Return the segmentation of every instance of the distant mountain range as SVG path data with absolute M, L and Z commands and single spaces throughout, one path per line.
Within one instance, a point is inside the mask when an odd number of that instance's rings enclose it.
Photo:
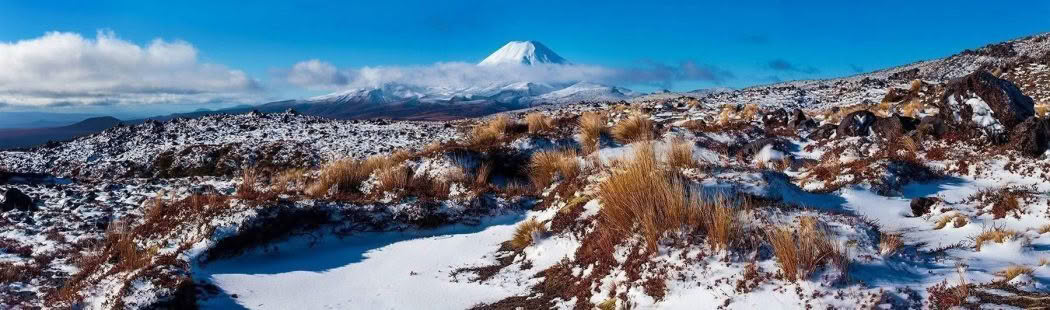
M 641 95 L 628 89 L 583 81 L 557 84 L 522 82 L 495 83 L 458 88 L 450 87 L 423 87 L 401 84 L 388 84 L 377 87 L 351 89 L 306 99 L 274 102 L 255 107 L 261 112 L 276 112 L 292 109 L 304 114 L 343 119 L 387 118 L 413 120 L 447 120 L 479 116 L 538 105 L 591 101 L 611 101 L 624 100 Z M 555 65 L 572 66 L 570 62 L 539 42 L 533 41 L 511 41 L 480 62 L 477 66 L 522 66 Z
M 96 133 L 121 124 L 121 120 L 108 116 L 89 118 L 71 125 L 57 127 L 18 129 L 4 129 L 0 130 L 0 148 L 5 149 L 10 148 L 29 147 L 45 143 L 49 141 L 57 141 L 71 139 L 80 136 Z

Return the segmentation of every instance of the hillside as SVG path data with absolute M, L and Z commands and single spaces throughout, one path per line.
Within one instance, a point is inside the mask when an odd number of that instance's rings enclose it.
M 719 309 L 816 308 L 877 309 L 1040 308 L 1050 299 L 1050 128 L 1047 105 L 1050 35 L 1044 34 L 963 52 L 954 56 L 839 79 L 782 83 L 737 90 L 648 95 L 630 99 L 539 105 L 480 118 L 439 121 L 336 120 L 293 111 L 204 116 L 113 127 L 96 134 L 31 149 L 0 153 L 0 308 L 86 309 L 229 308 L 270 309 L 378 308 L 477 309 Z M 518 84 L 509 89 L 555 93 L 543 85 Z

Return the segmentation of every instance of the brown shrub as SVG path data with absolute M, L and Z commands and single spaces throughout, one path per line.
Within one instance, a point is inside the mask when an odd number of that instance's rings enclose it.
M 535 237 L 546 232 L 545 226 L 541 223 L 533 218 L 530 219 L 523 222 L 518 225 L 511 240 L 509 241 L 512 248 L 519 251 L 522 250 L 535 242 Z
M 592 153 L 598 149 L 601 135 L 606 129 L 606 118 L 602 113 L 594 112 L 584 112 L 578 120 L 580 128 L 583 152 L 586 154 Z
M 614 125 L 611 130 L 611 134 L 618 142 L 626 144 L 628 143 L 652 140 L 654 136 L 653 129 L 653 123 L 648 117 L 640 116 L 636 116 L 622 120 Z
M 552 119 L 546 115 L 540 112 L 536 112 L 525 115 L 525 120 L 530 134 L 538 134 L 552 131 L 554 128 L 554 123 Z

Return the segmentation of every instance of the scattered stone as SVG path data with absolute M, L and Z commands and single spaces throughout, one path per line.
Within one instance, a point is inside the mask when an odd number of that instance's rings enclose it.
M 938 104 L 941 111 L 940 115 L 948 122 L 974 126 L 981 129 L 993 139 L 993 143 L 1005 142 L 1005 134 L 1010 132 L 1013 127 L 1034 115 L 1034 103 L 1033 99 L 1023 94 L 1018 87 L 1009 81 L 1001 79 L 985 71 L 977 71 L 966 76 L 950 81 L 947 86 L 946 92 Z
M 8 188 L 5 193 L 3 202 L 0 205 L 0 211 L 5 212 L 16 209 L 23 211 L 32 211 L 34 208 L 34 203 L 32 198 L 15 188 Z
M 810 140 L 818 140 L 829 139 L 836 134 L 838 126 L 833 124 L 826 124 L 819 127 L 809 134 L 806 138 Z
M 1028 119 L 1013 128 L 1010 137 L 1010 147 L 1016 150 L 1027 156 L 1035 157 L 1039 157 L 1047 150 L 1050 137 L 1050 124 L 1045 120 L 1034 117 L 1029 117 Z
M 929 213 L 932 206 L 940 201 L 940 199 L 935 197 L 921 197 L 912 200 L 910 204 L 913 215 L 917 217 L 922 216 Z
M 766 128 L 772 128 L 784 126 L 789 124 L 790 120 L 788 112 L 782 108 L 779 108 L 771 112 L 767 113 L 762 116 L 762 121 Z
M 846 115 L 837 127 L 837 135 L 839 138 L 853 136 L 865 136 L 869 135 L 870 129 L 877 118 L 875 114 L 869 111 L 857 111 Z
M 913 118 L 896 115 L 893 115 L 889 117 L 876 119 L 872 125 L 872 131 L 878 136 L 887 139 L 892 139 L 898 137 L 914 130 L 915 130 L 919 122 Z

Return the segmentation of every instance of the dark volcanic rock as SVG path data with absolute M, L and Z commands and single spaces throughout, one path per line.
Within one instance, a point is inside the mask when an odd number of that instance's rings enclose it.
M 998 142 L 1002 141 L 999 136 L 1009 132 L 1015 126 L 1034 115 L 1034 103 L 1033 99 L 1023 94 L 1018 87 L 1009 81 L 998 78 L 988 72 L 978 71 L 948 83 L 946 92 L 938 104 L 943 118 L 950 122 L 971 125 L 981 128 Z M 982 120 L 982 113 L 987 114 L 990 108 L 990 117 L 996 122 L 991 122 L 987 117 L 983 118 L 984 123 L 975 122 L 975 118 Z M 980 102 L 987 104 L 986 108 Z
M 889 117 L 876 119 L 872 126 L 872 131 L 874 131 L 877 136 L 888 139 L 892 139 L 912 131 L 915 130 L 919 122 L 913 118 L 896 115 L 894 115 Z
M 935 204 L 941 200 L 935 197 L 920 197 L 912 200 L 910 204 L 912 212 L 914 216 L 921 216 L 926 214 L 930 212 L 931 207 Z
M 32 198 L 15 188 L 11 188 L 6 190 L 3 201 L 0 205 L 0 211 L 6 212 L 15 209 L 26 211 L 33 211 L 34 205 Z
M 1050 124 L 1045 120 L 1034 117 L 1031 117 L 1013 128 L 1010 138 L 1010 147 L 1028 156 L 1037 157 L 1042 155 L 1046 150 L 1048 146 L 1048 140 L 1050 140 Z
M 779 108 L 775 110 L 767 113 L 762 116 L 762 121 L 764 125 L 768 128 L 772 128 L 784 126 L 789 123 L 790 119 L 788 112 L 782 108 Z
M 857 111 L 849 114 L 844 117 L 838 126 L 837 131 L 837 136 L 841 138 L 849 136 L 866 136 L 869 134 L 869 130 L 877 118 L 871 111 Z
M 776 138 L 763 138 L 747 144 L 737 150 L 735 154 L 739 159 L 748 160 L 760 151 L 767 145 L 772 145 L 772 149 L 787 153 L 788 143 L 782 139 Z
M 805 138 L 812 140 L 817 140 L 828 139 L 832 137 L 837 131 L 838 126 L 833 124 L 826 124 L 817 128 Z
M 924 116 L 921 120 L 918 126 L 917 130 L 923 134 L 936 138 L 940 138 L 944 135 L 948 128 L 943 119 L 936 116 Z

